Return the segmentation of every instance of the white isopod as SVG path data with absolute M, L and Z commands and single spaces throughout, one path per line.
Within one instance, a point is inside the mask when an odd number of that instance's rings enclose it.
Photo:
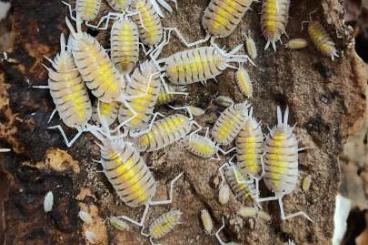
M 91 216 L 90 214 L 86 212 L 81 210 L 80 212 L 79 210 L 78 216 L 84 223 L 88 224 L 92 224 L 93 221 Z
M 204 229 L 207 234 L 211 235 L 212 232 L 214 227 L 213 221 L 211 216 L 207 209 L 202 209 L 204 210 L 201 210 L 200 216 L 202 223 Z
M 44 212 L 46 213 L 51 211 L 53 207 L 54 201 L 54 196 L 52 191 L 50 191 L 45 195 L 43 204 Z
M 230 189 L 229 185 L 225 183 L 221 183 L 219 190 L 219 192 L 218 196 L 220 204 L 224 205 L 227 204 L 230 198 Z

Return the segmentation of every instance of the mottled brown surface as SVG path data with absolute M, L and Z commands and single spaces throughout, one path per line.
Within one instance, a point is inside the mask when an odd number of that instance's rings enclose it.
M 259 21 L 260 3 L 256 3 L 233 35 L 221 43 L 232 47 L 243 41 L 240 33 L 250 28 L 257 44 L 259 57 L 256 61 L 257 67 L 247 66 L 255 84 L 255 96 L 251 99 L 256 117 L 263 122 L 264 128 L 275 123 L 275 105 L 289 106 L 291 111 L 291 124 L 297 123 L 296 132 L 303 146 L 307 146 L 309 150 L 299 155 L 301 176 L 311 175 L 313 182 L 309 191 L 304 193 L 299 186 L 292 194 L 284 199 L 286 213 L 304 209 L 315 222 L 311 223 L 301 217 L 281 223 L 278 206 L 273 202 L 264 205 L 265 210 L 274 218 L 269 222 L 259 219 L 241 219 L 235 215 L 240 205 L 233 196 L 227 206 L 221 206 L 217 200 L 216 182 L 218 161 L 203 161 L 185 152 L 181 145 L 171 146 L 162 151 L 147 155 L 148 162 L 160 184 L 156 199 L 164 199 L 166 192 L 165 185 L 179 173 L 183 171 L 186 176 L 178 182 L 172 207 L 183 210 L 183 224 L 160 242 L 164 244 L 216 244 L 215 238 L 204 234 L 199 219 L 199 211 L 207 207 L 215 219 L 216 229 L 220 226 L 221 217 L 225 216 L 228 220 L 224 239 L 241 241 L 245 244 L 281 244 L 290 238 L 298 244 L 327 244 L 332 236 L 332 219 L 334 200 L 339 181 L 338 157 L 344 140 L 361 121 L 365 107 L 364 87 L 366 83 L 366 76 L 361 73 L 362 65 L 352 49 L 349 31 L 342 23 L 343 11 L 337 0 L 311 1 L 292 1 L 287 32 L 290 37 L 306 37 L 306 33 L 300 31 L 301 22 L 308 19 L 308 13 L 319 7 L 312 19 L 318 19 L 325 25 L 341 51 L 339 59 L 335 62 L 321 56 L 312 45 L 302 51 L 289 51 L 278 45 L 278 52 L 262 51 L 265 43 L 260 31 Z M 0 63 L 0 82 L 1 112 L 0 137 L 5 146 L 14 148 L 12 153 L 1 154 L 0 177 L 0 244 L 86 244 L 82 231 L 86 228 L 77 216 L 80 207 L 93 207 L 93 215 L 99 215 L 103 220 L 110 215 L 126 214 L 138 218 L 141 210 L 128 208 L 121 203 L 102 173 L 96 172 L 101 168 L 91 160 L 98 158 L 98 149 L 91 135 L 84 135 L 71 149 L 66 149 L 58 132 L 47 130 L 47 120 L 54 106 L 47 91 L 31 89 L 26 80 L 33 84 L 46 84 L 47 75 L 42 66 L 43 56 L 53 57 L 58 50 L 60 31 L 66 31 L 63 21 L 67 11 L 59 1 L 14 0 L 9 21 L 14 38 L 12 45 L 7 45 L 11 60 Z M 185 102 L 207 109 L 207 113 L 197 120 L 204 126 L 212 126 L 221 109 L 211 102 L 218 94 L 230 96 L 237 101 L 244 100 L 234 81 L 233 71 L 228 71 L 217 78 L 219 84 L 209 81 L 207 87 L 197 84 L 190 87 L 191 97 Z M 165 25 L 179 27 L 188 39 L 195 40 L 205 35 L 198 24 L 208 1 L 202 0 L 179 0 L 179 11 L 164 20 Z M 64 149 L 70 154 L 66 159 L 79 162 L 80 172 L 73 171 L 73 167 L 60 172 L 55 171 L 49 166 L 46 154 L 50 147 Z M 130 231 L 118 232 L 106 224 L 108 244 L 149 244 L 133 226 Z M 45 214 L 42 209 L 43 196 L 51 189 L 55 196 L 55 204 L 51 213 Z M 150 213 L 151 220 L 169 209 L 169 207 L 154 207 Z M 174 39 L 162 56 L 167 55 L 182 48 Z M 263 195 L 270 195 L 262 184 Z M 99 33 L 99 39 L 105 39 L 105 34 Z

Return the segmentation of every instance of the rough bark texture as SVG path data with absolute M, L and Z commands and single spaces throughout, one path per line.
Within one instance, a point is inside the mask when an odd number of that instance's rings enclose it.
M 243 220 L 235 214 L 240 205 L 233 196 L 226 206 L 220 205 L 217 200 L 218 166 L 223 162 L 215 161 L 205 161 L 188 154 L 179 143 L 146 157 L 160 185 L 156 198 L 161 199 L 166 196 L 166 186 L 177 174 L 183 171 L 186 177 L 178 182 L 172 207 L 183 211 L 183 223 L 172 233 L 160 241 L 164 244 L 216 244 L 215 238 L 205 234 L 199 220 L 200 209 L 207 208 L 214 217 L 216 228 L 220 227 L 222 217 L 226 216 L 227 224 L 224 234 L 224 240 L 232 240 L 247 244 L 282 244 L 290 239 L 299 244 L 328 244 L 333 230 L 334 199 L 339 183 L 338 157 L 345 139 L 361 123 L 365 107 L 366 74 L 361 71 L 367 68 L 355 54 L 349 30 L 343 23 L 343 8 L 337 0 L 292 1 L 287 30 L 289 37 L 307 37 L 306 31 L 301 31 L 301 22 L 308 19 L 308 14 L 318 8 L 313 18 L 323 23 L 336 43 L 341 56 L 334 62 L 320 55 L 312 45 L 302 51 L 289 51 L 279 45 L 278 52 L 263 51 L 265 42 L 260 30 L 259 13 L 262 4 L 256 3 L 230 38 L 222 40 L 222 44 L 232 47 L 243 42 L 241 32 L 251 29 L 259 51 L 256 67 L 248 65 L 249 72 L 255 83 L 255 96 L 251 99 L 255 115 L 265 126 L 275 124 L 276 105 L 289 106 L 291 113 L 290 124 L 297 123 L 296 132 L 302 145 L 309 149 L 300 155 L 300 179 L 311 174 L 313 182 L 309 192 L 304 192 L 299 185 L 292 194 L 284 198 L 286 212 L 305 210 L 315 222 L 313 223 L 301 218 L 296 218 L 286 222 L 280 220 L 277 202 L 266 203 L 263 207 L 272 217 L 271 221 L 253 218 Z M 83 231 L 90 230 L 96 232 L 99 244 L 148 244 L 147 239 L 139 235 L 138 230 L 132 227 L 129 231 L 119 232 L 103 222 L 107 216 L 125 214 L 138 219 L 142 210 L 129 208 L 122 204 L 93 159 L 99 159 L 98 147 L 93 143 L 93 136 L 86 134 L 67 150 L 58 132 L 47 130 L 47 120 L 54 107 L 48 91 L 31 89 L 27 80 L 34 84 L 46 84 L 47 72 L 42 66 L 43 56 L 53 57 L 59 49 L 59 36 L 61 31 L 67 32 L 63 21 L 68 11 L 59 1 L 13 0 L 11 15 L 7 23 L 11 26 L 11 45 L 6 48 L 11 59 L 0 63 L 0 99 L 1 113 L 0 136 L 3 143 L 13 149 L 12 153 L 1 154 L 0 175 L 0 244 L 86 244 Z M 227 95 L 238 101 L 244 100 L 235 84 L 233 71 L 229 70 L 217 78 L 219 84 L 209 81 L 206 87 L 198 84 L 189 87 L 190 95 L 183 103 L 199 106 L 206 109 L 206 114 L 197 120 L 202 125 L 212 126 L 220 111 L 212 102 L 217 95 Z M 208 5 L 208 0 L 178 0 L 179 10 L 164 19 L 164 25 L 178 27 L 187 38 L 194 41 L 205 35 L 199 24 L 204 9 Z M 55 196 L 55 203 L 52 212 L 45 214 L 42 207 L 44 195 L 51 189 Z M 90 212 L 95 219 L 92 225 L 83 224 L 77 216 L 80 209 Z M 162 55 L 162 57 L 184 48 L 174 39 Z M 151 208 L 150 221 L 170 208 L 164 206 Z M 269 195 L 264 185 L 260 185 L 263 195 Z M 102 34 L 98 36 L 101 40 L 106 37 Z M 66 130 L 70 135 L 74 131 Z

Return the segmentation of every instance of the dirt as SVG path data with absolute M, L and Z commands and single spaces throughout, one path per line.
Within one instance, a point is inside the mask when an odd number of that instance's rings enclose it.
M 309 174 L 313 181 L 308 191 L 303 191 L 300 182 L 293 193 L 284 198 L 285 209 L 287 213 L 303 210 L 313 219 L 313 223 L 299 217 L 283 223 L 279 216 L 279 209 L 275 201 L 263 205 L 264 211 L 273 217 L 270 221 L 259 218 L 242 219 L 236 215 L 241 204 L 232 196 L 228 205 L 220 205 L 217 196 L 216 180 L 218 176 L 217 168 L 225 161 L 205 161 L 187 153 L 180 143 L 145 156 L 159 184 L 156 199 L 164 199 L 169 181 L 183 171 L 185 176 L 177 182 L 173 203 L 169 206 L 154 207 L 150 212 L 148 223 L 171 208 L 180 209 L 183 213 L 183 223 L 159 242 L 163 244 L 217 244 L 214 236 L 205 235 L 199 219 L 199 211 L 204 208 L 209 210 L 214 219 L 216 229 L 220 227 L 222 217 L 226 218 L 226 228 L 222 234 L 224 241 L 235 241 L 245 244 L 282 244 L 290 239 L 297 244 L 328 244 L 332 236 L 334 200 L 340 182 L 339 158 L 344 141 L 362 125 L 366 102 L 365 88 L 367 81 L 366 67 L 355 53 L 350 31 L 343 23 L 343 9 L 337 0 L 307 1 L 292 1 L 287 31 L 289 38 L 300 37 L 307 38 L 306 30 L 301 31 L 301 22 L 307 20 L 309 12 L 318 9 L 312 17 L 323 24 L 337 45 L 340 57 L 334 62 L 320 55 L 312 45 L 301 51 L 290 51 L 279 45 L 277 52 L 263 50 L 265 42 L 260 30 L 259 16 L 261 4 L 255 3 L 234 33 L 228 39 L 219 41 L 224 45 L 231 47 L 243 42 L 242 32 L 251 29 L 258 48 L 257 66 L 246 65 L 255 84 L 255 95 L 250 101 L 254 107 L 254 116 L 262 122 L 264 131 L 275 123 L 276 105 L 289 106 L 291 113 L 290 124 L 296 123 L 295 131 L 300 141 L 300 145 L 308 149 L 299 155 L 300 181 Z M 64 18 L 68 14 L 66 7 L 59 1 L 13 0 L 10 15 L 6 23 L 13 38 L 5 46 L 10 60 L 0 62 L 0 131 L 1 147 L 12 147 L 12 152 L 0 155 L 0 227 L 0 244 L 87 244 L 84 235 L 87 226 L 77 217 L 81 207 L 93 209 L 93 216 L 98 224 L 99 244 L 150 244 L 133 226 L 129 231 L 118 231 L 102 221 L 112 215 L 126 215 L 138 219 L 143 209 L 133 209 L 122 204 L 103 174 L 99 165 L 92 160 L 100 157 L 92 135 L 85 134 L 70 148 L 66 148 L 58 131 L 48 130 L 47 121 L 54 107 L 48 91 L 32 89 L 29 84 L 46 85 L 48 76 L 42 65 L 45 61 L 43 56 L 52 57 L 58 52 L 60 32 L 65 31 Z M 237 102 L 244 100 L 234 81 L 234 71 L 229 70 L 217 78 L 218 84 L 210 80 L 206 86 L 196 84 L 189 87 L 190 96 L 178 102 L 198 106 L 207 112 L 197 120 L 202 126 L 212 126 L 222 109 L 214 105 L 213 100 L 219 95 L 231 96 Z M 172 15 L 166 14 L 163 25 L 178 27 L 187 38 L 193 41 L 206 35 L 199 24 L 203 11 L 208 4 L 206 0 L 178 0 L 179 10 Z M 55 202 L 53 210 L 47 214 L 43 212 L 43 197 L 49 191 L 54 192 Z M 176 39 L 163 51 L 162 58 L 183 48 Z M 262 196 L 271 195 L 261 183 Z M 100 32 L 97 37 L 103 41 L 107 36 Z M 76 133 L 72 130 L 66 130 L 68 136 Z M 47 160 L 51 150 L 53 161 Z

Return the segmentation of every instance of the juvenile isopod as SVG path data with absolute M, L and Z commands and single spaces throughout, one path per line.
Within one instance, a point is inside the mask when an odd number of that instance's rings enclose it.
M 250 7 L 252 3 L 257 0 L 211 0 L 209 4 L 204 13 L 202 20 L 202 24 L 204 28 L 207 32 L 215 37 L 223 38 L 228 36 L 233 33 L 236 28 L 241 21 L 246 12 Z
M 96 122 L 100 122 L 104 125 L 110 126 L 111 125 L 116 121 L 118 117 L 118 113 L 120 105 L 120 103 L 116 101 L 108 103 L 105 103 L 98 100 L 96 100 L 93 106 L 93 110 L 92 119 Z
M 236 81 L 239 88 L 239 89 L 243 95 L 249 97 L 247 98 L 251 98 L 253 94 L 253 87 L 252 82 L 248 73 L 246 69 L 241 66 L 240 66 L 236 73 Z
M 248 113 L 248 109 L 250 105 L 246 101 L 244 102 L 235 104 L 227 108 L 219 117 L 215 123 L 212 130 L 212 136 L 214 141 L 220 145 L 229 145 L 235 138 L 238 134 L 248 118 L 249 118 Z
M 45 195 L 43 204 L 44 212 L 46 213 L 51 211 L 53 207 L 54 201 L 54 196 L 52 192 L 53 191 L 50 191 Z
M 109 222 L 111 225 L 112 226 L 116 229 L 122 231 L 129 230 L 129 225 L 125 222 L 117 217 L 113 216 L 109 217 Z
M 200 216 L 202 223 L 204 229 L 207 234 L 211 235 L 214 227 L 213 221 L 211 216 L 207 209 L 202 209 L 204 210 L 201 210 Z
M 307 192 L 310 188 L 312 181 L 312 177 L 313 176 L 309 175 L 305 177 L 302 182 L 302 188 L 304 192 Z
M 225 69 L 229 68 L 238 69 L 229 64 L 232 62 L 246 62 L 249 58 L 245 55 L 238 55 L 236 54 L 242 45 L 236 47 L 231 51 L 227 53 L 226 51 L 218 47 L 216 44 L 212 44 L 212 46 L 196 48 L 178 52 L 166 58 L 158 60 L 158 63 L 166 63 L 162 69 L 171 83 L 178 85 L 187 85 L 199 82 L 204 83 L 210 79 L 214 79 L 219 75 L 223 73 Z
M 111 58 L 116 68 L 121 72 L 125 74 L 130 73 L 133 69 L 135 65 L 138 60 L 139 54 L 139 42 L 138 29 L 136 24 L 127 18 L 119 18 L 113 25 L 110 33 L 111 37 Z
M 199 117 L 205 114 L 206 111 L 203 109 L 199 107 L 195 106 L 189 106 L 189 109 L 194 117 Z
M 216 105 L 227 108 L 228 107 L 229 107 L 235 104 L 233 100 L 233 99 L 228 96 L 225 96 L 221 95 L 217 97 L 216 97 L 214 101 Z
M 305 213 L 300 211 L 296 213 L 285 215 L 282 200 L 284 196 L 292 192 L 296 186 L 299 173 L 298 170 L 298 152 L 301 148 L 298 148 L 298 141 L 293 131 L 293 127 L 289 126 L 288 123 L 289 109 L 287 108 L 283 115 L 280 107 L 277 107 L 277 125 L 272 128 L 267 136 L 266 141 L 264 161 L 265 165 L 265 170 L 264 181 L 267 188 L 273 192 L 275 196 L 267 198 L 259 198 L 259 202 L 265 201 L 278 200 L 282 220 L 289 219 L 298 216 L 303 216 L 308 219 L 311 220 Z
M 334 61 L 335 57 L 339 57 L 338 54 L 335 44 L 325 29 L 319 22 L 315 21 L 310 21 L 308 25 L 308 33 L 313 43 L 318 50 L 324 55 L 330 57 Z
M 148 237 L 150 237 L 151 244 L 155 244 L 154 241 L 159 239 L 163 237 L 172 231 L 173 231 L 176 226 L 181 223 L 181 219 L 182 213 L 180 210 L 172 210 L 166 213 L 165 213 L 155 220 L 149 227 L 149 232 L 147 233 L 142 232 L 142 234 Z
M 132 1 L 133 0 L 106 0 L 107 2 L 111 7 L 113 9 L 116 11 L 122 12 L 123 11 L 127 9 Z
M 79 210 L 78 216 L 84 223 L 88 224 L 92 224 L 93 221 L 91 216 L 90 214 L 86 212 L 81 210 L 80 212 Z
M 294 50 L 306 48 L 308 45 L 308 41 L 302 38 L 294 38 L 296 39 L 292 39 L 288 41 L 285 45 L 286 48 L 290 49 L 294 49 Z
M 257 50 L 256 44 L 251 35 L 251 34 L 250 30 L 247 34 L 244 34 L 246 47 L 247 52 L 250 58 L 254 60 L 255 59 L 256 59 L 258 55 Z
M 136 142 L 136 146 L 138 150 L 143 151 L 150 152 L 158 150 L 163 148 L 183 138 L 189 134 L 193 125 L 197 125 L 198 129 L 192 133 L 194 133 L 202 128 L 193 118 L 190 111 L 186 107 L 183 109 L 187 109 L 190 117 L 180 114 L 175 114 L 168 116 L 156 121 L 153 119 L 149 128 L 150 130 L 146 133 L 137 137 Z M 158 114 L 156 112 L 155 119 Z M 174 109 L 179 109 L 178 107 Z
M 219 191 L 218 195 L 219 203 L 223 205 L 227 204 L 230 198 L 230 189 L 229 185 L 225 183 L 221 183 L 220 188 L 219 186 Z
M 244 218 L 255 217 L 257 215 L 258 211 L 258 209 L 254 207 L 241 207 L 237 212 L 238 215 Z
M 95 232 L 87 230 L 84 234 L 87 241 L 92 244 L 96 244 L 97 242 L 97 236 Z
M 264 0 L 262 6 L 261 21 L 262 31 L 265 38 L 267 42 L 265 46 L 266 51 L 271 43 L 273 48 L 276 52 L 276 42 L 280 40 L 282 34 L 286 34 L 286 27 L 288 20 L 289 12 L 290 0 Z

